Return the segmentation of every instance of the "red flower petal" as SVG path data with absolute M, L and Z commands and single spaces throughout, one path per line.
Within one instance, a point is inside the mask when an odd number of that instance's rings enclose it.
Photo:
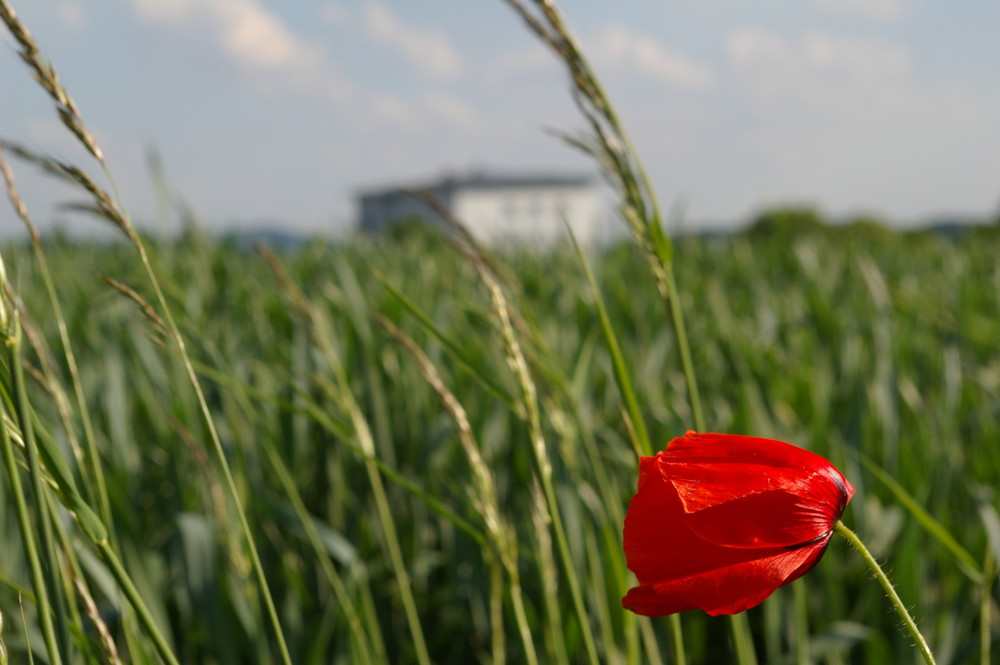
M 833 526 L 854 492 L 852 487 L 828 461 L 814 454 L 781 442 L 753 437 L 686 434 L 655 457 L 640 459 L 639 487 L 625 518 L 624 547 L 629 568 L 636 574 L 640 585 L 627 593 L 622 605 L 639 613 L 653 616 L 700 608 L 712 614 L 736 613 L 758 604 L 774 590 L 804 574 L 818 561 L 829 541 Z
M 823 504 L 786 491 L 771 491 L 757 494 L 688 514 L 686 523 L 700 537 L 708 541 L 733 548 L 791 547 L 815 540 L 829 533 L 839 514 L 830 509 L 830 504 Z M 673 486 L 680 496 L 692 490 L 674 481 Z
M 656 616 L 697 608 L 713 616 L 738 613 L 758 605 L 778 588 L 793 581 L 809 570 L 818 561 L 826 547 L 827 540 L 794 550 L 787 550 L 764 557 L 702 572 L 660 583 L 631 589 L 622 601 L 624 607 L 640 614 Z
M 658 458 L 647 457 L 640 460 L 640 476 L 638 492 L 631 501 L 624 523 L 624 549 L 629 568 L 635 573 L 641 585 L 650 584 L 674 577 L 686 576 L 708 568 L 720 567 L 733 562 L 741 552 L 706 541 L 698 536 L 687 523 L 687 516 L 673 486 L 659 473 Z M 744 558 L 754 557 L 751 551 Z
M 690 525 L 702 538 L 731 547 L 761 547 L 790 546 L 814 540 L 828 533 L 842 512 L 854 490 L 838 471 L 824 458 L 789 444 L 764 438 L 690 433 L 683 438 L 676 439 L 658 457 L 662 474 L 674 486 L 686 512 L 691 514 Z M 781 516 L 781 519 L 760 519 L 765 515 Z
M 630 589 L 622 600 L 623 607 L 637 614 L 653 617 L 667 615 L 699 608 L 694 605 L 682 601 L 677 598 L 658 593 L 653 587 L 638 586 Z
M 682 495 L 687 512 L 692 512 L 745 496 L 771 490 L 786 490 L 795 494 L 808 495 L 818 491 L 817 501 L 837 503 L 841 491 L 853 496 L 853 489 L 843 476 L 823 457 L 784 442 L 764 438 L 688 432 L 685 436 L 671 441 L 663 458 L 664 469 L 672 478 L 697 484 L 698 491 Z M 815 473 L 825 476 L 815 483 L 810 475 Z M 842 489 L 830 484 L 844 484 Z

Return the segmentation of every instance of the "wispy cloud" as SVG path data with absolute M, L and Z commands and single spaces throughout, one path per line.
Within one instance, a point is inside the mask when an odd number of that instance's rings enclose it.
M 598 67 L 616 74 L 632 72 L 674 87 L 693 89 L 710 89 L 716 85 L 716 76 L 712 67 L 667 47 L 650 35 L 634 31 L 620 25 L 609 27 L 590 40 L 584 39 L 585 49 Z M 540 45 L 534 44 L 516 51 L 512 51 L 498 58 L 483 71 L 490 80 L 504 80 L 545 71 L 556 72 L 561 70 L 556 56 Z
M 333 63 L 329 61 L 320 45 L 300 38 L 277 16 L 255 0 L 213 0 L 209 2 L 198 0 L 130 0 L 136 11 L 145 20 L 181 29 L 196 30 L 213 43 L 221 53 L 254 77 L 255 81 L 271 88 L 285 89 L 289 86 L 301 91 L 312 91 L 334 102 L 347 101 L 355 95 L 354 87 Z
M 925 81 L 912 67 L 909 47 L 901 43 L 872 37 L 813 31 L 787 37 L 762 27 L 745 27 L 731 31 L 726 40 L 731 71 L 742 98 L 734 103 L 754 116 L 731 141 L 756 158 L 757 172 L 768 176 L 757 184 L 756 196 L 786 192 L 809 192 L 838 203 L 878 202 L 891 205 L 897 215 L 924 214 L 943 200 L 964 201 L 975 191 L 988 191 L 980 170 L 962 171 L 970 161 L 996 162 L 982 146 L 996 140 L 997 132 L 989 104 L 961 84 Z
M 892 22 L 902 17 L 907 7 L 903 0 L 814 0 L 813 4 L 819 9 L 835 13 L 854 16 L 862 19 L 879 22 Z
M 380 128 L 389 128 L 407 133 L 447 130 L 449 136 L 453 136 L 455 132 L 472 132 L 482 127 L 485 122 L 477 109 L 464 100 L 439 90 L 428 90 L 406 97 L 390 94 L 373 94 L 364 103 L 365 111 L 364 116 L 358 120 L 366 130 L 374 131 Z
M 741 83 L 759 97 L 798 102 L 824 112 L 837 111 L 871 113 L 873 104 L 890 101 L 909 88 L 910 62 L 908 49 L 899 44 L 879 39 L 820 32 L 806 32 L 791 40 L 767 29 L 758 27 L 745 27 L 732 30 L 726 38 L 726 46 L 731 64 Z
M 83 27 L 86 23 L 86 15 L 83 7 L 77 0 L 65 0 L 56 3 L 52 10 L 53 16 L 60 25 L 71 30 L 77 30 Z
M 715 75 L 712 68 L 665 46 L 652 36 L 631 30 L 623 26 L 611 26 L 598 37 L 595 50 L 595 57 L 608 66 L 618 69 L 631 68 L 661 82 L 678 87 L 697 89 L 707 89 L 715 86 Z
M 367 33 L 375 42 L 398 51 L 416 69 L 425 75 L 437 78 L 449 78 L 458 74 L 461 68 L 461 62 L 456 50 L 445 33 L 437 30 L 410 26 L 403 22 L 385 4 L 373 2 L 365 5 L 362 14 L 363 25 Z
M 483 77 L 491 83 L 500 83 L 519 76 L 533 74 L 540 71 L 561 72 L 555 57 L 548 49 L 540 44 L 534 43 L 521 49 L 509 51 L 490 61 L 483 69 Z
M 480 127 L 483 121 L 479 113 L 474 107 L 464 100 L 451 94 L 440 91 L 426 91 L 420 98 L 420 103 L 432 117 L 444 123 L 452 129 L 467 130 L 474 130 Z
M 404 130 L 417 130 L 423 125 L 422 120 L 415 111 L 413 105 L 397 95 L 385 94 L 377 94 L 370 97 L 367 101 L 367 105 L 370 112 L 362 121 L 366 128 L 372 129 L 372 124 L 379 126 L 387 125 Z
M 399 18 L 386 4 L 379 2 L 367 2 L 358 10 L 351 9 L 341 2 L 329 1 L 320 6 L 318 14 L 322 20 L 341 29 L 358 31 L 374 44 L 402 56 L 408 65 L 426 77 L 437 79 L 451 79 L 462 71 L 462 62 L 457 50 L 447 35 L 442 31 L 431 28 L 412 25 Z

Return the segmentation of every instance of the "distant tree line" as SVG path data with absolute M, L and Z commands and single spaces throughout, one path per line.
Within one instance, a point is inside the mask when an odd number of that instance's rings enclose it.
M 875 241 L 902 234 L 913 235 L 927 234 L 957 237 L 986 235 L 991 237 L 1000 235 L 1000 215 L 994 219 L 974 220 L 941 220 L 916 229 L 902 231 L 895 229 L 884 220 L 874 215 L 864 214 L 836 221 L 825 218 L 816 208 L 807 206 L 785 206 L 766 209 L 757 214 L 743 232 L 751 238 L 785 238 L 789 239 L 814 236 L 849 236 L 853 238 Z

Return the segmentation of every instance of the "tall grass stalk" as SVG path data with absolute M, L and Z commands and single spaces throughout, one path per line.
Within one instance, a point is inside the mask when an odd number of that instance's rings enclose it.
M 109 528 L 112 524 L 111 513 L 105 480 L 96 441 L 76 358 L 65 317 L 56 291 L 55 284 L 42 244 L 41 236 L 17 190 L 13 175 L 0 146 L 0 173 L 5 181 L 8 197 L 17 215 L 27 228 L 34 256 L 41 275 L 58 332 L 63 355 L 71 381 L 76 408 L 83 430 L 86 452 L 81 451 L 69 412 L 69 408 L 58 389 L 55 373 L 46 362 L 45 368 L 54 396 L 59 404 L 65 430 L 71 447 L 77 455 L 80 466 L 90 474 L 84 490 L 98 504 L 100 517 Z M 45 358 L 40 349 L 39 356 Z
M 105 620 L 101 615 L 95 600 L 81 577 L 77 576 L 73 578 L 77 591 L 85 606 L 88 618 L 98 635 L 103 654 L 104 660 L 109 665 L 123 665 L 117 646 Z
M 109 571 L 133 609 L 137 613 L 140 623 L 152 641 L 161 660 L 169 665 L 179 665 L 179 662 L 151 614 L 143 597 L 136 587 L 130 575 L 107 540 L 96 543 L 98 552 L 102 560 L 108 567 Z
M 291 657 L 252 530 L 236 483 L 199 379 L 186 348 L 186 344 L 165 297 L 158 277 L 154 271 L 144 244 L 138 235 L 133 233 L 132 238 L 149 282 L 181 359 L 186 373 L 195 394 L 214 453 L 246 543 L 246 550 L 250 558 L 282 662 L 286 665 L 292 665 Z
M 340 406 L 351 426 L 351 432 L 365 458 L 364 464 L 375 502 L 379 520 L 392 566 L 395 573 L 406 618 L 409 626 L 416 657 L 420 665 L 430 665 L 430 658 L 420 620 L 409 574 L 404 561 L 389 502 L 378 465 L 374 460 L 377 456 L 374 440 L 368 423 L 352 392 L 349 379 L 334 343 L 333 331 L 329 326 L 326 319 L 313 304 L 294 284 L 288 277 L 280 263 L 272 255 L 269 264 L 292 307 L 306 323 L 313 338 L 320 348 L 334 381 L 332 396 Z
M 56 548 L 52 529 L 57 530 L 63 543 L 63 553 L 69 560 L 67 569 L 77 570 L 65 531 L 58 522 L 50 486 L 55 488 L 64 504 L 109 568 L 165 663 L 178 665 L 175 657 L 109 542 L 107 532 L 99 518 L 77 492 L 71 476 L 50 439 L 36 437 L 33 414 L 28 398 L 21 351 L 22 338 L 20 314 L 5 279 L 1 279 L 5 288 L 2 320 L 3 336 L 7 347 L 6 368 L 10 386 L 4 386 L 4 396 L 13 413 L 3 417 L 4 457 L 12 490 L 17 504 L 23 542 L 31 565 L 41 626 L 49 657 L 54 663 L 71 662 L 68 619 L 79 616 L 66 602 L 73 584 L 64 578 L 63 566 Z M 25 505 L 11 442 L 15 437 L 23 446 L 35 501 L 36 523 L 42 530 L 42 551 L 34 544 L 33 525 L 23 522 Z M 50 601 L 50 594 L 58 596 L 55 606 Z M 52 616 L 60 629 L 53 631 Z
M 25 553 L 28 560 L 38 617 L 49 658 L 56 665 L 62 662 L 61 651 L 53 622 L 52 607 L 49 601 L 48 584 L 34 533 L 36 525 L 29 516 L 28 504 L 14 452 L 14 442 L 15 434 L 11 431 L 15 421 L 4 412 L 0 418 L 0 443 L 3 449 L 3 457 L 15 505 L 19 528 Z M 3 323 L 3 332 L 6 354 L 5 362 L 9 370 L 11 360 L 17 358 L 16 347 L 19 343 L 15 338 L 17 324 L 8 320 L 6 311 Z M 36 503 L 44 501 L 43 496 L 36 495 Z M 21 438 L 20 431 L 15 436 Z M 14 325 L 13 330 L 7 326 Z
M 461 444 L 473 474 L 469 489 L 473 502 L 481 516 L 487 531 L 491 537 L 494 554 L 488 558 L 498 560 L 508 580 L 510 597 L 514 607 L 515 619 L 527 662 L 531 665 L 537 665 L 538 661 L 530 628 L 526 617 L 519 572 L 516 547 L 512 546 L 518 540 L 513 525 L 506 520 L 501 511 L 492 474 L 481 454 L 466 411 L 459 400 L 448 388 L 437 369 L 423 350 L 388 319 L 379 315 L 377 319 L 384 329 L 405 348 L 415 361 L 421 373 L 439 398 L 455 424 Z M 495 636 L 493 647 L 494 663 L 503 662 L 502 635 Z M 494 627 L 502 626 L 502 615 L 497 607 L 492 606 Z
M 346 617 L 359 651 L 362 663 L 378 663 L 377 654 L 385 661 L 385 650 L 380 640 L 377 646 L 370 645 L 372 638 L 366 633 L 357 609 L 347 590 L 345 583 L 331 562 L 322 544 L 320 536 L 289 470 L 271 442 L 263 442 L 268 459 L 296 514 L 304 529 L 311 548 Z
M 80 170 L 45 159 L 36 159 L 57 173 L 62 173 L 85 189 L 93 198 L 93 211 L 114 223 L 132 244 L 137 253 L 177 350 L 198 403 L 209 438 L 238 519 L 282 661 L 286 665 L 292 665 L 291 658 L 260 558 L 255 539 L 200 382 L 187 351 L 186 344 L 165 297 L 159 278 L 153 268 L 145 244 L 120 204 L 121 198 L 117 193 L 114 200 Z M 59 81 L 55 69 L 43 59 L 40 51 L 31 35 L 5 0 L 0 0 L 0 17 L 20 46 L 22 59 L 34 73 L 36 80 L 55 102 L 60 120 L 97 161 L 108 180 L 114 186 L 114 179 L 101 151 L 72 100 Z
M 629 439 L 637 457 L 654 455 L 653 449 L 644 417 L 636 396 L 636 392 L 615 331 L 589 262 L 571 227 L 567 224 L 567 231 L 591 292 L 603 335 L 610 355 L 616 382 L 624 403 L 627 416 Z M 638 620 L 647 645 L 647 661 L 654 664 L 660 663 L 661 659 L 649 619 L 625 614 L 626 631 L 631 632 L 632 627 Z M 680 663 L 684 662 L 683 639 L 680 620 L 676 618 L 668 621 L 671 632 L 671 642 L 674 646 L 674 658 Z M 622 519 L 614 510 L 615 523 L 620 524 Z M 609 496 L 609 505 L 615 505 L 613 499 Z M 634 659 L 638 659 L 638 654 L 633 654 Z M 600 469 L 599 462 L 594 469 Z
M 532 12 L 519 0 L 506 0 L 538 37 L 549 46 L 566 67 L 571 79 L 573 99 L 589 126 L 591 134 L 578 137 L 566 134 L 560 134 L 567 142 L 593 157 L 618 194 L 620 211 L 639 246 L 644 250 L 657 287 L 668 305 L 688 390 L 692 418 L 696 428 L 703 431 L 705 423 L 695 367 L 691 359 L 683 313 L 676 281 L 674 277 L 671 244 L 662 227 L 663 220 L 655 193 L 641 160 L 615 108 L 555 3 L 550 0 L 532 0 L 538 12 Z
M 0 665 L 8 665 L 7 651 L 4 640 L 3 631 L 3 614 L 4 613 L 0 612 Z
M 991 545 L 987 550 L 984 563 L 984 583 L 980 598 L 980 624 L 979 628 L 980 634 L 980 665 L 989 665 L 991 658 L 991 628 L 992 606 L 991 591 L 997 576 L 996 553 Z
M 872 460 L 863 454 L 859 459 L 865 468 L 890 490 L 897 500 L 929 534 L 942 544 L 955 558 L 959 568 L 975 582 L 983 584 L 984 578 L 983 573 L 975 559 L 954 537 L 945 526 L 936 519 L 901 484 Z
M 629 432 L 635 434 L 630 437 L 637 456 L 652 456 L 654 452 L 642 411 L 638 401 L 628 367 L 623 357 L 619 343 L 589 262 L 572 229 L 567 225 L 568 233 L 583 270 L 592 295 L 604 338 L 610 353 L 616 381 L 623 400 L 630 424 Z
M 29 644 L 30 640 L 28 634 L 28 623 L 25 619 L 25 614 L 24 609 L 23 598 L 20 594 L 18 597 L 18 607 L 19 609 L 23 636 L 25 644 Z M 29 665 L 34 665 L 34 657 L 33 653 L 29 648 L 28 653 L 28 661 Z M 6 653 L 4 653 L 4 657 L 6 658 Z
M 534 490 L 540 497 L 536 500 L 535 521 L 543 550 L 547 549 L 545 531 L 551 526 L 578 621 L 587 657 L 595 665 L 598 661 L 598 653 L 588 613 L 585 606 L 575 564 L 568 543 L 564 523 L 553 483 L 552 464 L 542 427 L 537 388 L 517 335 L 511 313 L 511 306 L 490 266 L 490 262 L 467 228 L 439 202 L 430 197 L 424 197 L 460 236 L 465 241 L 465 246 L 457 246 L 460 252 L 469 259 L 486 289 L 498 324 L 508 363 L 520 390 L 520 407 L 527 425 L 540 491 Z M 561 648 L 561 638 L 558 642 L 557 654 Z
M 590 136 L 577 137 L 562 135 L 568 142 L 594 157 L 620 197 L 620 210 L 636 241 L 645 253 L 657 287 L 669 310 L 686 384 L 693 425 L 697 431 L 707 431 L 695 367 L 691 356 L 684 316 L 673 267 L 671 243 L 665 234 L 656 195 L 641 160 L 612 103 L 554 2 L 550 0 L 534 0 L 535 12 L 530 11 L 520 0 L 506 0 L 534 33 L 549 46 L 566 67 L 572 81 L 574 101 L 589 125 Z M 756 657 L 748 622 L 744 615 L 735 615 L 730 619 L 739 665 L 756 665 Z M 681 664 L 686 662 L 680 618 L 673 615 L 669 620 L 674 646 L 674 660 Z M 645 428 L 641 420 L 632 427 Z
M 474 263 L 487 288 L 500 324 L 501 331 L 511 367 L 516 377 L 522 393 L 522 405 L 526 412 L 532 449 L 534 453 L 539 479 L 555 537 L 556 543 L 564 569 L 589 660 L 596 665 L 598 658 L 596 646 L 571 553 L 568 544 L 564 525 L 552 480 L 552 467 L 542 429 L 536 388 L 510 318 L 508 303 L 499 284 L 482 261 L 474 259 Z
M 21 360 L 22 336 L 19 321 L 19 315 L 15 314 L 10 322 L 11 328 L 4 332 L 8 355 L 6 361 L 12 380 L 11 385 L 14 414 L 27 463 L 35 512 L 34 528 L 38 528 L 40 537 L 36 553 L 41 567 L 42 579 L 33 579 L 40 613 L 51 613 L 55 623 L 43 622 L 43 632 L 49 657 L 55 665 L 59 665 L 68 659 L 69 641 L 68 616 L 60 572 L 61 568 L 56 550 L 49 507 L 49 494 L 45 483 L 26 390 L 23 365 Z M 11 475 L 18 473 L 16 467 L 11 466 Z M 10 446 L 10 437 L 6 436 L 5 446 Z

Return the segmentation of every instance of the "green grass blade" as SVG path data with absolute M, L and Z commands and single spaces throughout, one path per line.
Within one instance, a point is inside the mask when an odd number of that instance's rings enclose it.
M 982 583 L 983 574 L 974 558 L 951 534 L 948 529 L 936 519 L 897 481 L 882 469 L 873 460 L 860 453 L 858 457 L 865 468 L 889 489 L 903 507 L 914 517 L 924 530 L 942 545 L 955 557 L 961 570 L 975 582 Z
M 50 494 L 44 481 L 42 466 L 35 437 L 21 357 L 21 332 L 15 319 L 15 332 L 6 340 L 9 354 L 7 360 L 12 373 L 15 410 L 25 451 L 35 508 L 36 526 L 40 532 L 38 551 L 44 577 L 44 586 L 35 590 L 40 602 L 39 613 L 51 613 L 55 620 L 55 629 L 45 620 L 42 625 L 47 645 L 49 659 L 56 665 L 69 661 L 70 642 L 67 621 L 68 615 L 61 572 L 48 503 Z
M 654 453 L 644 418 L 636 396 L 635 390 L 615 332 L 589 262 L 575 235 L 567 223 L 567 228 L 572 244 L 583 270 L 592 295 L 606 344 L 611 357 L 616 381 L 631 422 L 630 434 L 634 434 L 633 447 L 639 455 L 649 456 Z
M 382 275 L 375 273 L 376 277 L 390 295 L 398 301 L 420 324 L 434 339 L 438 340 L 454 359 L 491 394 L 513 408 L 515 403 L 511 396 L 484 373 L 476 370 L 472 362 L 465 357 L 458 345 L 437 326 L 426 313 L 421 310 L 415 303 L 392 284 Z

